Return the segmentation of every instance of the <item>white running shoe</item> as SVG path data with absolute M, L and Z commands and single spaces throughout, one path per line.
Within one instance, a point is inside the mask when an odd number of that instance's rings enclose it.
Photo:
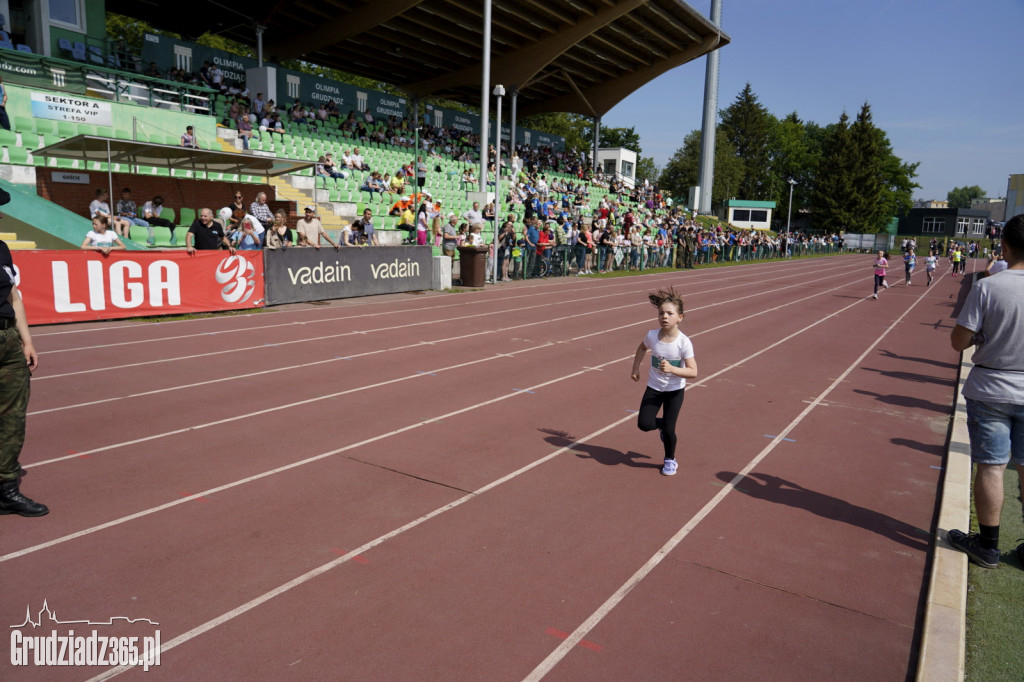
M 877 298 L 877 293 L 876 293 L 872 295 L 872 299 L 877 299 L 878 297 Z
M 672 459 L 665 459 L 661 471 L 662 475 L 670 476 L 676 474 L 677 468 L 677 464 L 676 460 Z

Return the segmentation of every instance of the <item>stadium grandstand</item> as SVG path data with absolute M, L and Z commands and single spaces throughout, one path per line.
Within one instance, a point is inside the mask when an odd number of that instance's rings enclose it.
M 123 188 L 129 188 L 137 209 L 123 235 L 128 251 L 183 248 L 183 235 L 205 206 L 217 212 L 240 193 L 245 210 L 264 192 L 270 212 L 285 211 L 294 243 L 298 243 L 297 222 L 309 205 L 335 241 L 369 208 L 380 245 L 416 242 L 416 228 L 403 218 L 405 204 L 428 205 L 445 220 L 475 215 L 474 202 L 484 196 L 484 242 L 489 244 L 506 216 L 511 216 L 520 235 L 533 203 L 547 201 L 570 218 L 633 212 L 654 218 L 671 208 L 654 186 L 632 187 L 629 179 L 604 176 L 589 150 L 566 149 L 562 138 L 516 126 L 516 118 L 544 112 L 568 112 L 594 117 L 596 129 L 602 115 L 637 88 L 661 74 L 727 44 L 729 38 L 687 4 L 673 0 L 558 0 L 548 3 L 494 0 L 487 49 L 481 9 L 446 0 L 331 3 L 316 10 L 298 2 L 247 2 L 244 13 L 220 3 L 204 2 L 195 13 L 167 12 L 153 4 L 118 1 L 52 3 L 11 1 L 0 39 L 0 65 L 10 128 L 0 130 L 0 185 L 14 198 L 4 209 L 4 237 L 14 249 L 77 249 L 91 226 L 90 205 L 104 189 L 115 216 Z M 139 46 L 105 33 L 106 10 L 138 18 L 160 30 L 195 36 L 197 19 L 203 28 L 253 48 L 256 58 L 222 52 L 160 34 L 147 34 Z M 505 84 L 512 107 L 499 155 L 492 142 L 480 143 L 481 115 L 429 104 L 441 97 L 481 111 L 483 63 L 490 64 L 489 82 Z M 362 89 L 282 68 L 278 63 L 294 58 L 389 84 L 387 92 Z M 157 196 L 163 199 L 159 219 L 146 227 L 140 211 Z M 438 256 L 441 240 L 431 233 L 428 242 Z M 440 25 L 446 26 L 444 42 L 433 40 Z

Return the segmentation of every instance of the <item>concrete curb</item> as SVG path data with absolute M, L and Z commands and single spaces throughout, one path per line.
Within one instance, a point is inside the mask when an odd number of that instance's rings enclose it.
M 935 547 L 926 605 L 926 610 L 916 678 L 917 682 L 962 681 L 965 676 L 965 653 L 968 559 L 966 555 L 950 546 L 945 533 L 954 528 L 968 531 L 970 522 L 971 486 L 972 469 L 966 419 L 966 405 L 962 393 L 963 385 L 972 367 L 973 346 L 962 353 L 954 407 L 953 424 L 945 460 L 942 497 L 936 531 Z

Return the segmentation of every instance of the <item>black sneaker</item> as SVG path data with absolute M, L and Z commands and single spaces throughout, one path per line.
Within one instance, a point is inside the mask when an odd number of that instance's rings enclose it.
M 980 534 L 971 532 L 966 534 L 958 530 L 954 529 L 947 532 L 947 539 L 953 547 L 967 554 L 969 558 L 977 564 L 985 568 L 994 569 L 998 567 L 1000 558 L 1000 553 L 998 549 L 988 549 L 982 546 Z

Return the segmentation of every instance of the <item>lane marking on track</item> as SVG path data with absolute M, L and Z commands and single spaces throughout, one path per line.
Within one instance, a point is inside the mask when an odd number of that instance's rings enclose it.
M 103 452 L 202 429 L 251 418 L 280 410 L 332 399 L 367 389 L 377 388 L 396 383 L 422 377 L 422 374 L 413 374 L 385 381 L 353 388 L 338 392 L 301 401 L 296 401 L 211 422 L 203 423 L 170 431 L 94 448 L 84 452 L 89 453 Z M 851 283 L 845 283 L 833 288 L 748 315 L 690 335 L 694 337 L 724 328 L 844 288 Z M 499 354 L 467 362 L 436 369 L 437 373 L 458 369 L 510 356 L 507 354 Z M 570 341 L 578 341 L 588 337 L 629 328 L 650 322 L 648 316 L 644 320 L 575 337 Z M 726 304 L 764 294 L 773 293 L 778 290 L 767 290 L 763 292 L 692 309 L 697 310 Z M 42 466 L 64 461 L 71 457 L 58 457 L 25 465 L 25 468 Z M 544 344 L 514 351 L 513 354 L 520 354 L 532 351 L 550 344 Z M 387 352 L 393 352 L 402 348 L 394 348 L 367 352 L 361 355 L 370 355 Z M 600 368 L 584 368 L 588 371 L 600 371 Z M 696 382 L 692 387 L 702 386 L 704 382 Z M 465 336 L 471 336 L 489 332 L 479 332 Z M 102 401 L 93 401 L 85 405 L 92 405 Z M 215 383 L 224 379 L 197 384 Z M 50 412 L 65 408 L 51 408 Z M 42 411 L 29 414 L 41 414 Z M 145 395 L 152 392 L 136 394 Z M 324 361 L 309 364 L 320 364 Z
M 544 633 L 559 639 L 564 640 L 569 637 L 569 633 L 553 628 L 547 628 Z M 584 639 L 579 642 L 579 646 L 598 652 L 602 651 L 604 647 L 603 646 Z
M 221 625 L 237 618 L 278 596 L 304 584 L 389 540 L 508 482 L 575 448 L 631 420 L 632 415 L 605 426 L 480 488 L 372 540 L 334 560 L 311 570 L 261 595 L 164 643 L 161 647 L 162 654 L 181 645 Z M 783 344 L 866 300 L 858 299 L 852 303 L 769 345 L 743 359 L 720 369 L 694 385 L 708 381 Z M 174 505 L 168 504 L 118 520 L 34 547 L 1 557 L 1 562 L 124 522 Z M 118 666 L 91 678 L 90 682 L 111 679 L 135 666 Z M 578 630 L 570 635 L 573 647 L 583 639 Z M 633 357 L 632 354 L 607 362 L 603 366 L 622 362 Z M 300 466 L 302 462 L 280 468 L 285 470 Z M 540 385 L 535 388 L 561 381 L 557 379 Z M 315 458 L 320 459 L 335 453 L 326 453 Z M 275 472 L 268 472 L 252 478 L 260 478 Z M 213 491 L 225 489 L 235 484 L 229 484 Z M 465 408 L 458 413 L 466 412 L 474 408 Z M 498 402 L 499 398 L 489 402 Z
M 791 442 L 796 442 L 795 439 L 786 438 L 782 438 L 781 440 Z M 764 437 L 769 438 L 775 438 L 778 436 L 765 434 Z
M 254 350 L 265 349 L 265 344 L 237 347 L 223 350 L 150 360 L 34 377 L 35 382 L 72 376 L 155 365 Z M 482 317 L 486 317 L 550 307 L 554 305 L 563 308 L 565 304 L 594 302 L 594 296 L 587 296 L 582 298 L 569 300 L 561 300 L 556 304 L 541 304 L 499 311 L 489 311 L 461 316 L 432 320 L 426 320 L 416 324 L 423 325 L 433 325 Z M 400 325 L 357 331 L 351 331 L 280 342 L 282 346 L 335 339 L 358 334 L 385 332 L 407 329 L 408 321 Z M 737 288 L 756 286 L 756 283 L 740 282 L 742 283 L 704 290 L 687 295 L 694 296 Z M 637 306 L 636 301 L 620 306 L 606 307 L 588 314 L 597 314 L 609 311 Z M 847 266 L 843 271 L 820 279 L 827 279 L 844 275 L 859 268 Z M 90 347 L 87 349 L 100 348 L 109 348 L 114 345 L 134 345 L 135 341 L 123 344 L 113 344 Z M 547 323 L 567 318 L 557 318 L 522 326 Z M 46 352 L 57 353 L 83 349 L 66 349 Z M 494 329 L 489 331 L 480 333 L 494 333 Z M 781 287 L 775 290 L 782 290 L 789 287 Z M 761 295 L 766 292 L 759 292 L 753 295 Z
M 338 321 L 346 321 L 416 312 L 429 312 L 449 308 L 464 307 L 468 304 L 481 304 L 492 305 L 496 303 L 513 302 L 519 299 L 536 300 L 536 292 L 489 299 L 478 298 L 469 302 L 461 300 L 457 303 L 423 306 L 353 315 L 344 315 L 308 321 L 293 321 L 276 324 L 259 325 L 214 331 L 200 331 L 194 333 L 96 345 L 50 350 L 48 354 L 107 348 L 117 346 L 180 340 L 204 336 L 212 336 L 251 331 L 264 332 L 271 329 Z M 132 329 L 146 328 L 139 325 L 122 325 L 117 327 L 99 328 L 91 328 L 85 331 Z M 736 272 L 707 273 L 713 275 L 722 274 L 716 280 L 729 281 L 736 278 Z M 825 270 L 822 263 L 800 263 L 801 267 L 808 270 Z M 621 289 L 627 286 L 629 282 L 609 282 L 603 289 Z M 574 290 L 590 292 L 588 298 L 593 298 L 594 286 L 567 288 L 570 292 Z M 71 333 L 76 333 L 72 330 L 68 332 L 42 333 L 32 336 L 37 337 Z M 628 295 L 631 291 L 623 291 L 607 295 Z M 801 274 L 798 272 L 789 272 L 785 276 Z M 556 304 L 542 304 L 547 307 Z
M 429 420 L 416 423 L 323 453 L 219 486 L 182 500 L 175 500 L 1 556 L 0 563 L 20 557 L 175 507 L 195 497 L 217 493 L 343 453 L 438 421 L 519 396 L 519 392 L 512 392 L 483 402 L 456 410 Z M 693 387 L 699 386 L 745 363 L 851 308 L 862 300 L 857 300 L 772 344 L 693 383 Z M 694 333 L 690 337 L 696 337 L 773 311 L 848 286 L 845 284 L 825 291 L 740 318 L 711 329 Z M 607 430 L 632 420 L 634 415 L 629 415 L 583 439 L 557 450 L 548 457 L 568 451 Z M 196 429 L 192 427 L 111 446 L 94 449 L 91 453 L 146 441 Z M 588 370 L 581 370 L 531 387 L 529 389 L 538 389 L 585 374 Z M 244 415 L 207 424 L 204 427 L 257 416 L 262 413 L 251 413 Z M 606 361 L 599 367 L 606 367 L 634 358 L 633 354 Z M 28 466 L 39 466 L 65 460 L 69 458 L 57 458 Z M 518 471 L 524 472 L 548 459 L 542 458 Z M 405 377 L 381 383 L 394 383 L 411 377 Z M 275 407 L 264 411 L 268 413 L 278 411 L 281 407 Z M 343 392 L 348 393 L 359 391 L 367 387 L 362 387 Z M 491 489 L 489 485 L 469 495 Z M 477 360 L 465 364 L 469 365 L 484 361 Z M 522 351 L 529 352 L 536 348 L 529 348 Z M 292 405 L 302 405 L 301 401 Z M 515 472 L 508 476 L 519 475 Z M 413 379 L 421 375 L 412 375 Z M 504 477 L 500 482 L 510 478 Z
M 923 293 L 864 350 L 862 354 L 809 405 L 805 408 L 763 449 L 669 540 L 562 643 L 529 674 L 524 678 L 524 682 L 537 682 L 547 675 L 571 650 L 581 640 L 588 634 L 648 575 L 660 564 L 663 559 L 685 539 L 694 528 L 698 525 L 745 479 L 746 475 L 768 456 L 783 439 L 804 420 L 817 405 L 841 383 L 924 298 Z M 864 298 L 851 305 L 870 299 Z
M 248 378 L 327 364 L 337 359 L 347 360 L 417 348 L 424 344 L 423 340 L 395 347 L 379 349 L 344 357 L 336 356 L 332 359 L 327 359 L 207 380 L 120 396 L 117 396 L 28 412 L 28 416 L 32 416 L 129 399 L 144 397 L 177 390 L 182 390 Z M 532 322 L 459 335 L 427 342 L 432 345 L 436 343 L 447 343 L 490 334 L 498 334 L 529 327 L 599 314 L 612 310 L 635 307 L 635 303 L 617 307 L 579 313 L 537 322 Z M 776 289 L 763 290 L 749 295 L 692 308 L 690 313 L 732 303 L 788 289 L 790 284 Z M 636 326 L 639 322 L 568 339 L 568 343 L 592 336 Z M 84 370 L 86 371 L 60 375 L 52 375 L 47 378 L 56 378 L 101 370 Z M 844 276 L 849 273 L 843 272 L 823 278 L 817 278 L 817 281 Z M 844 285 L 801 299 L 801 300 L 842 288 Z M 490 357 L 514 357 L 507 353 L 501 353 Z M 774 310 L 783 306 L 778 306 L 767 310 Z

